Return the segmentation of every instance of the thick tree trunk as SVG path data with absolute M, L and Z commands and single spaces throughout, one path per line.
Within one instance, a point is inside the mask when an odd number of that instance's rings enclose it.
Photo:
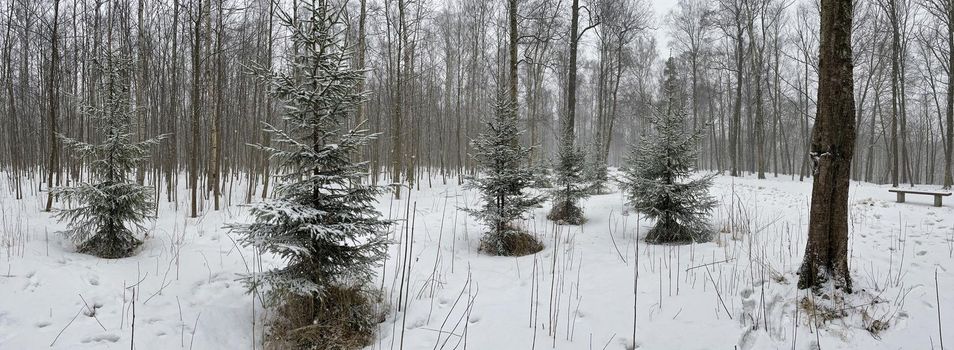
M 855 132 L 855 108 L 853 92 L 851 36 L 853 8 L 851 0 L 822 0 L 821 7 L 819 77 L 817 114 L 812 134 L 811 154 L 814 174 L 807 246 L 800 271 L 799 288 L 817 288 L 828 281 L 847 292 L 851 293 L 851 280 L 848 267 L 848 202 L 850 179 L 850 168 L 854 150 Z

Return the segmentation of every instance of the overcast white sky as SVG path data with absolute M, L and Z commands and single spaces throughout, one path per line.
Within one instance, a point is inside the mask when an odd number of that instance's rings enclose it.
M 669 34 L 664 22 L 665 18 L 668 14 L 676 5 L 679 0 L 645 0 L 649 3 L 654 15 L 653 31 L 657 41 L 656 49 L 661 60 L 669 56 Z M 581 40 L 580 52 L 581 58 L 589 59 L 591 60 L 596 59 L 596 38 L 590 33 L 586 33 Z
M 667 31 L 664 26 L 664 20 L 666 15 L 675 7 L 678 0 L 648 0 L 650 3 L 655 14 L 656 21 L 655 25 L 656 29 L 657 47 L 661 55 L 667 54 L 669 49 L 668 43 L 669 37 Z

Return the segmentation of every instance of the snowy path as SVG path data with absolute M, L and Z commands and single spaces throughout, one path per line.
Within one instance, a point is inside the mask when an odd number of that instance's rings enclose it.
M 810 184 L 790 180 L 718 177 L 713 193 L 722 203 L 712 222 L 723 231 L 714 242 L 687 246 L 652 246 L 636 240 L 637 216 L 626 209 L 620 192 L 592 197 L 584 203 L 588 222 L 580 227 L 560 227 L 546 221 L 543 207 L 525 225 L 547 244 L 544 252 L 521 258 L 490 257 L 476 252 L 481 227 L 457 208 L 473 203 L 473 193 L 451 185 L 413 192 L 399 202 L 386 197 L 380 204 L 383 214 L 402 219 L 409 205 L 413 208 L 413 244 L 406 238 L 403 223 L 394 227 L 392 253 L 377 281 L 385 287 L 384 298 L 392 308 L 380 328 L 374 349 L 400 349 L 425 349 L 507 349 L 632 349 L 634 296 L 636 301 L 636 344 L 639 349 L 793 349 L 812 349 L 817 341 L 822 349 L 932 349 L 940 349 L 934 273 L 937 269 L 942 321 L 951 326 L 954 321 L 954 206 L 932 207 L 930 197 L 911 197 L 908 203 L 898 205 L 885 186 L 854 183 L 851 190 L 852 270 L 856 292 L 845 300 L 813 300 L 846 312 L 849 316 L 824 323 L 824 316 L 796 310 L 805 294 L 794 287 L 805 238 Z M 177 212 L 172 204 L 161 202 L 160 218 L 137 257 L 109 261 L 78 254 L 54 232 L 62 227 L 40 211 L 42 197 L 14 201 L 0 188 L 0 343 L 0 349 L 128 349 L 133 340 L 137 349 L 251 349 L 261 338 L 261 310 L 236 279 L 254 267 L 251 249 L 237 248 L 222 225 L 246 217 L 239 206 L 187 220 L 184 201 Z M 877 338 L 863 328 L 878 328 L 883 321 L 888 326 Z M 946 330 L 946 347 L 954 347 L 954 331 Z M 132 328 L 133 290 L 136 294 L 134 334 Z M 410 259 L 410 272 L 403 276 L 400 267 Z M 650 224 L 640 219 L 639 232 L 645 233 Z M 263 256 L 262 266 L 277 263 Z M 407 296 L 405 312 L 398 295 Z M 815 320 L 822 330 L 815 335 Z

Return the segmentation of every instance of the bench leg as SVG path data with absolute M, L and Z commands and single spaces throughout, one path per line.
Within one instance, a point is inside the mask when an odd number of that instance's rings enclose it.
M 905 201 L 905 193 L 901 192 L 897 192 L 897 202 L 900 203 L 904 203 Z
M 937 207 L 942 207 L 942 196 L 939 195 L 935 195 L 934 198 L 934 206 Z

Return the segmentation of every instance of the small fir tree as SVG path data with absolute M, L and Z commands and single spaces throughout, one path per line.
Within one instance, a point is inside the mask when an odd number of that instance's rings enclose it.
M 159 143 L 162 136 L 135 143 L 130 129 L 134 119 L 134 111 L 130 96 L 130 60 L 109 52 L 96 62 L 102 78 L 95 90 L 101 102 L 100 106 L 82 106 L 82 112 L 93 121 L 101 137 L 100 143 L 89 143 L 59 135 L 60 139 L 79 156 L 88 161 L 90 176 L 87 182 L 78 183 L 74 186 L 54 188 L 53 195 L 69 203 L 78 203 L 74 207 L 57 210 L 54 215 L 60 222 L 67 221 L 68 227 L 64 233 L 76 244 L 78 251 L 104 258 L 121 258 L 131 256 L 142 242 L 136 235 L 145 230 L 143 222 L 154 218 L 155 205 L 152 200 L 153 188 L 135 183 L 130 177 L 135 166 L 148 157 L 149 148 Z
M 589 153 L 591 153 L 586 162 L 585 175 L 588 182 L 588 192 L 593 195 L 604 194 L 609 191 L 607 184 L 609 180 L 609 175 L 607 165 L 605 158 L 600 155 L 601 147 L 597 141 L 593 146 Z
M 553 179 L 552 168 L 549 159 L 545 158 L 534 162 L 529 166 L 529 170 L 531 173 L 531 182 L 530 187 L 537 188 L 553 188 Z
M 527 159 L 532 149 L 519 146 L 519 137 L 521 133 L 518 129 L 516 114 L 512 104 L 505 102 L 498 102 L 493 117 L 486 121 L 486 129 L 471 144 L 473 148 L 472 156 L 480 168 L 480 176 L 470 177 L 467 186 L 476 189 L 481 193 L 483 202 L 480 207 L 467 210 L 473 215 L 487 225 L 489 230 L 482 238 L 481 249 L 489 254 L 510 256 L 531 254 L 542 249 L 542 245 L 532 236 L 522 231 L 515 225 L 515 221 L 524 218 L 528 211 L 539 206 L 544 198 L 526 192 L 533 179 L 533 173 L 527 165 Z
M 360 314 L 354 310 L 368 310 L 367 305 L 352 306 L 356 300 L 369 300 L 368 285 L 376 267 L 386 255 L 386 229 L 392 223 L 382 218 L 373 204 L 383 188 L 362 183 L 367 164 L 353 160 L 374 136 L 358 128 L 346 129 L 349 117 L 366 97 L 365 92 L 356 90 L 364 72 L 351 67 L 351 53 L 343 44 L 345 33 L 340 14 L 323 1 L 302 4 L 295 16 L 282 13 L 281 17 L 297 50 L 285 71 L 272 73 L 265 68 L 260 70 L 261 77 L 271 84 L 271 93 L 284 103 L 284 120 L 289 129 L 282 130 L 268 124 L 265 128 L 278 146 L 255 146 L 270 154 L 278 164 L 277 185 L 272 199 L 253 205 L 250 211 L 254 221 L 248 224 L 230 224 L 228 228 L 239 234 L 241 243 L 282 258 L 286 265 L 244 278 L 251 290 L 263 287 L 286 315 L 285 335 L 272 335 L 289 347 L 327 348 L 336 342 L 332 328 L 367 339 L 373 330 L 374 315 Z M 341 300 L 342 296 L 353 295 L 341 291 L 355 291 L 358 295 Z M 350 315 L 345 319 L 336 319 L 339 314 Z
M 548 219 L 562 224 L 581 225 L 586 221 L 583 215 L 583 209 L 579 207 L 578 202 L 589 195 L 589 187 L 584 176 L 584 154 L 580 149 L 573 147 L 568 141 L 563 141 L 560 147 L 557 166 L 554 171 L 555 183 L 551 195 L 553 206 L 547 217 Z
M 675 75 L 674 65 L 671 58 L 666 65 L 666 101 L 664 109 L 653 118 L 655 134 L 643 136 L 633 151 L 624 176 L 624 183 L 630 203 L 635 209 L 656 220 L 656 224 L 647 235 L 646 240 L 653 243 L 677 243 L 707 241 L 712 231 L 706 220 L 717 202 L 707 194 L 714 175 L 692 178 L 693 166 L 697 157 L 697 143 L 702 136 L 701 130 L 686 131 L 685 113 L 679 100 L 673 92 Z

